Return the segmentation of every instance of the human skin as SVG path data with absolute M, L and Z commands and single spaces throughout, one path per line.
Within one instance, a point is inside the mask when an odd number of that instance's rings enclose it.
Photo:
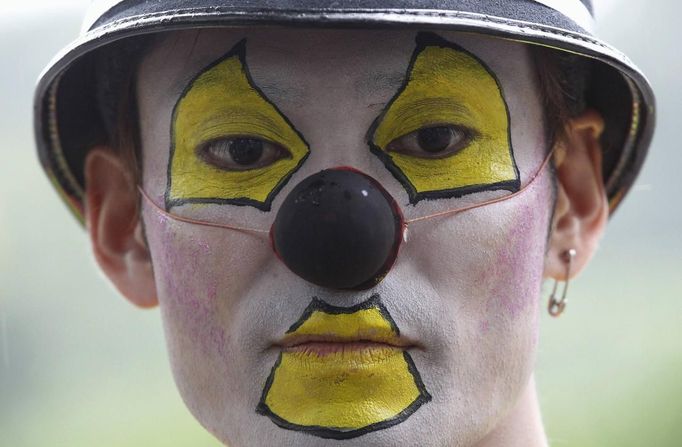
M 123 165 L 102 148 L 88 158 L 88 218 L 97 259 L 124 295 L 139 305 L 160 305 L 174 377 L 188 408 L 211 433 L 230 446 L 273 445 L 396 445 L 445 446 L 546 445 L 538 414 L 532 375 L 537 343 L 541 281 L 548 276 L 561 279 L 565 271 L 559 253 L 577 246 L 576 271 L 588 261 L 607 217 L 600 175 L 597 138 L 602 127 L 599 118 L 589 113 L 575 120 L 557 154 L 558 184 L 555 196 L 549 168 L 536 175 L 549 149 L 536 76 L 527 48 L 518 43 L 455 33 L 438 33 L 482 60 L 498 79 L 508 109 L 511 146 L 522 186 L 533 183 L 511 199 L 458 214 L 413 224 L 393 268 L 377 286 L 363 291 L 338 291 L 315 286 L 294 274 L 275 256 L 267 236 L 179 222 L 142 201 L 141 224 L 135 220 L 127 233 L 114 229 L 131 216 L 130 195 L 113 196 L 106 191 L 130 189 Z M 175 215 L 268 230 L 285 196 L 304 178 L 328 167 L 351 166 L 375 178 L 399 204 L 407 220 L 511 194 L 503 189 L 411 203 L 407 190 L 368 147 L 368 131 L 401 86 L 415 47 L 415 31 L 313 31 L 234 29 L 168 34 L 158 41 L 142 62 L 137 81 L 141 128 L 144 189 L 155 204 L 163 206 L 168 182 L 173 112 L 183 91 L 194 77 L 245 38 L 247 67 L 255 84 L 304 137 L 310 148 L 309 156 L 274 197 L 269 211 L 231 204 L 183 204 L 168 210 Z M 315 297 L 335 307 L 349 307 L 363 302 L 377 293 L 397 326 L 431 399 L 396 425 L 340 441 L 283 428 L 256 411 L 267 379 L 281 351 L 284 335 Z M 128 202 L 115 212 L 115 200 Z M 318 356 L 322 347 L 309 347 Z M 358 406 L 372 406 L 372 402 L 358 402 Z

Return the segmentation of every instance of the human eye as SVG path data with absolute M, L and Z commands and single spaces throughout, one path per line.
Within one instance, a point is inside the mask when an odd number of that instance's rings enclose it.
M 214 139 L 198 147 L 197 154 L 204 162 L 226 171 L 244 171 L 262 168 L 273 164 L 277 161 L 284 158 L 291 158 L 291 154 L 283 147 L 275 143 L 260 138 L 248 136 L 237 136 Z
M 424 127 L 398 138 L 389 143 L 386 147 L 386 152 L 394 152 L 415 157 L 433 159 L 446 158 L 454 155 L 463 149 L 466 148 L 475 136 L 475 131 L 462 126 L 445 124 L 432 126 Z

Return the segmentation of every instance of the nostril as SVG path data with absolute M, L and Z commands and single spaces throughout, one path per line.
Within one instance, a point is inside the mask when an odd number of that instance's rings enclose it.
M 274 251 L 287 267 L 303 279 L 323 287 L 339 289 L 367 289 L 379 283 L 390 269 L 395 261 L 402 238 L 403 217 L 397 204 L 387 191 L 372 177 L 351 168 L 337 168 L 322 171 L 307 178 L 297 185 L 285 199 L 279 210 L 271 230 L 271 238 Z

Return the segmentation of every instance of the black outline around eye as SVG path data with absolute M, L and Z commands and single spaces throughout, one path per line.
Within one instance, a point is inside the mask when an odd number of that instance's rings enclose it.
M 367 132 L 367 142 L 372 153 L 380 159 L 388 170 L 405 188 L 409 198 L 409 203 L 414 205 L 423 200 L 433 200 L 445 198 L 457 198 L 470 194 L 478 192 L 500 190 L 507 190 L 513 193 L 520 189 L 520 173 L 514 155 L 512 146 L 510 112 L 501 83 L 493 71 L 477 56 L 456 44 L 449 42 L 435 33 L 427 32 L 419 32 L 415 38 L 416 46 L 409 63 L 403 83 L 384 109 L 374 121 Z M 418 56 L 428 47 L 448 48 L 466 54 L 478 62 L 494 80 L 500 92 L 502 101 L 505 108 L 507 120 L 507 139 L 510 156 L 516 179 L 487 184 L 478 184 L 454 188 L 431 191 L 418 192 L 410 180 L 393 161 L 391 156 L 374 143 L 374 137 L 376 130 L 394 103 L 402 94 L 409 84 L 411 75 Z
M 165 208 L 168 212 L 172 207 L 190 203 L 219 204 L 228 204 L 240 206 L 251 206 L 263 211 L 270 211 L 272 203 L 275 197 L 299 169 L 307 159 L 310 153 L 310 146 L 304 137 L 287 117 L 265 94 L 255 83 L 252 78 L 246 62 L 246 37 L 235 44 L 226 54 L 199 71 L 187 84 L 173 108 L 170 135 L 171 144 L 167 169 L 167 182 L 164 196 Z M 241 197 L 229 199 L 221 198 L 182 198 L 174 199 L 170 197 L 172 174 L 172 169 L 176 145 L 174 132 L 178 109 L 179 105 L 192 88 L 197 79 L 205 73 L 226 60 L 234 56 L 238 58 L 248 83 L 261 97 L 265 101 L 271 105 L 304 144 L 307 150 L 298 163 L 273 187 L 263 202 L 246 197 Z

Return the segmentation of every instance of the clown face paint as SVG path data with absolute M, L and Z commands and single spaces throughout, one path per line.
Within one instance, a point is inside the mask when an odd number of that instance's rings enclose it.
M 190 84 L 177 104 L 173 117 L 171 158 L 169 163 L 166 208 L 185 203 L 225 203 L 250 205 L 269 211 L 271 199 L 308 156 L 308 147 L 300 135 L 277 109 L 252 83 L 245 60 L 245 41 L 241 41 L 225 56 L 202 71 Z
M 473 446 L 492 433 L 505 439 L 502 430 L 529 382 L 535 353 L 539 296 L 552 194 L 552 180 L 545 171 L 520 196 L 457 215 L 413 224 L 393 266 L 381 282 L 366 290 L 340 290 L 314 285 L 293 273 L 276 257 L 267 236 L 183 223 L 169 219 L 143 201 L 142 210 L 173 374 L 185 403 L 202 425 L 229 446 Z M 137 83 L 141 122 L 144 190 L 160 205 L 168 196 L 174 215 L 268 230 L 286 197 L 302 180 L 325 169 L 346 166 L 371 176 L 396 200 L 406 220 L 510 194 L 491 185 L 515 180 L 525 186 L 546 155 L 542 109 L 530 56 L 522 44 L 463 34 L 439 33 L 440 44 L 423 46 L 416 31 L 306 30 L 248 28 L 169 33 L 157 42 L 141 65 Z M 447 158 L 432 158 L 409 164 L 411 155 L 396 151 L 392 144 L 420 127 L 475 128 L 466 148 Z M 247 169 L 227 169 L 201 153 L 211 142 L 243 138 L 274 144 L 288 153 Z M 453 106 L 418 108 L 420 71 L 439 78 L 437 96 Z M 450 82 L 444 67 L 453 71 L 487 101 L 478 105 L 458 82 Z M 440 163 L 463 163 L 457 168 L 469 173 L 465 184 L 441 169 Z M 416 193 L 453 192 L 415 201 L 397 169 L 414 185 Z M 464 163 L 469 146 L 482 153 Z M 233 155 L 226 141 L 214 153 Z M 376 155 L 380 152 L 391 158 L 394 170 Z
M 509 114 L 499 83 L 483 62 L 464 50 L 432 34 L 423 33 L 417 36 L 417 46 L 407 74 L 407 80 L 379 120 L 372 141 L 373 150 L 383 160 L 387 167 L 406 188 L 413 204 L 424 198 L 441 198 L 454 197 L 473 192 L 498 189 L 507 189 L 513 192 L 519 190 L 519 178 L 513 155 L 509 133 Z
M 376 294 L 367 301 L 351 308 L 334 307 L 315 298 L 303 315 L 287 332 L 285 343 L 287 347 L 279 356 L 264 389 L 258 412 L 267 415 L 277 424 L 284 428 L 306 432 L 325 438 L 348 439 L 398 424 L 408 417 L 425 402 L 431 399 L 409 354 L 404 350 L 405 342 L 399 338 L 399 330 Z

